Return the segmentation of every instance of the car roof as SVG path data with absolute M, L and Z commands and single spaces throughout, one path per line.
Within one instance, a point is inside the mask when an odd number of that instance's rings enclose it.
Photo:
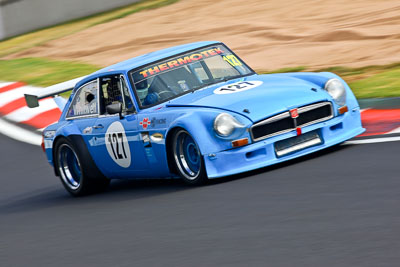
M 175 55 L 206 46 L 214 44 L 219 44 L 222 42 L 214 41 L 205 41 L 201 42 L 197 42 L 176 46 L 152 52 L 139 56 L 126 60 L 104 68 L 97 71 L 91 74 L 76 84 L 76 87 L 79 87 L 83 84 L 103 74 L 107 74 L 124 73 L 132 69 L 140 67 L 162 59 L 170 57 Z

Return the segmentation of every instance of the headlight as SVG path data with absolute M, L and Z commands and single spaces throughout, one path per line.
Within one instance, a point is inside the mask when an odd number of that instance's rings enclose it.
M 344 86 L 342 82 L 337 79 L 334 78 L 327 81 L 324 88 L 332 97 L 336 103 L 340 106 L 344 106 L 346 103 L 346 91 Z
M 226 113 L 221 113 L 215 118 L 214 123 L 214 129 L 218 135 L 223 136 L 221 137 L 226 137 L 232 134 L 236 128 L 241 128 L 245 127 L 232 116 Z

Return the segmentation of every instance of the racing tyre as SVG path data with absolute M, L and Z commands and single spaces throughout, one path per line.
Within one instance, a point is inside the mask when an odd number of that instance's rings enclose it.
M 68 192 L 75 196 L 81 196 L 105 190 L 109 184 L 110 180 L 105 177 L 98 172 L 96 177 L 87 170 L 91 169 L 87 158 L 82 157 L 79 152 L 69 140 L 62 138 L 55 143 L 55 166 L 56 170 L 59 174 L 62 183 Z
M 206 173 L 204 165 L 204 160 L 201 154 L 199 147 L 195 141 L 187 131 L 181 129 L 176 132 L 173 139 L 173 153 L 175 165 L 177 170 L 179 174 L 186 183 L 194 185 L 199 185 L 204 183 L 208 180 Z

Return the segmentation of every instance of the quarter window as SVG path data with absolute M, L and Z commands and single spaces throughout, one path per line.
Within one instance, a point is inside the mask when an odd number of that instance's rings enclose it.
M 94 115 L 98 114 L 98 99 L 97 80 L 95 80 L 86 84 L 77 90 L 75 94 L 74 98 L 68 111 L 67 117 L 76 117 L 83 116 Z

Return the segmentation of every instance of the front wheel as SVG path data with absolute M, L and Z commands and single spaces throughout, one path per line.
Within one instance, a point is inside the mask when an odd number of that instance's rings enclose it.
M 204 165 L 204 161 L 199 148 L 195 141 L 187 131 L 182 129 L 178 130 L 174 136 L 173 143 L 173 150 L 174 160 L 176 168 L 183 180 L 187 183 L 195 185 L 203 184 L 208 179 L 206 174 Z
M 62 183 L 68 192 L 75 196 L 80 196 L 104 190 L 109 185 L 109 180 L 103 176 L 93 177 L 89 172 L 86 160 L 79 156 L 79 151 L 77 151 L 69 140 L 63 138 L 58 141 L 55 146 L 55 166 L 57 169 L 61 179 Z

